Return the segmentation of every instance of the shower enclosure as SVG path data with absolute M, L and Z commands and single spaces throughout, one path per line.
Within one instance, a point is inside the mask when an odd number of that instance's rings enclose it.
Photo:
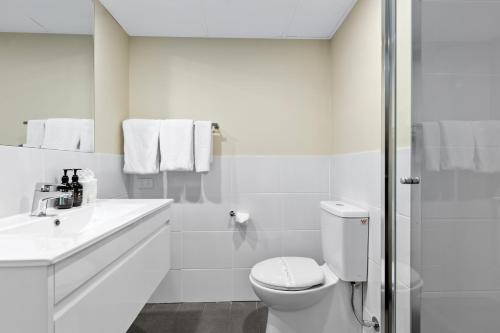
M 386 332 L 409 333 L 500 333 L 500 0 L 397 0 L 386 0 L 384 6 L 385 25 L 384 71 L 384 143 L 385 253 L 383 325 Z

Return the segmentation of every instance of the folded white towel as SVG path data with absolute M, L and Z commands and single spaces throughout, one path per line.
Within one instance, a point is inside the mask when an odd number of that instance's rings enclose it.
M 500 121 L 479 121 L 473 123 L 476 153 L 476 166 L 478 171 L 485 172 L 500 172 Z
M 62 118 L 54 118 L 46 120 L 45 130 L 45 134 L 42 146 L 42 148 L 65 150 L 70 150 L 74 151 L 78 149 L 78 145 L 80 141 L 82 124 L 82 119 Z
M 80 141 L 80 151 L 87 152 L 94 152 L 94 120 L 92 119 L 82 119 L 82 127 Z
M 135 119 L 123 120 L 124 144 L 124 172 L 132 174 L 154 174 L 159 172 L 159 159 L 158 150 L 159 138 L 160 120 Z
M 27 131 L 26 138 L 26 143 L 22 146 L 29 147 L 39 148 L 42 146 L 45 134 L 45 126 L 46 120 L 28 120 L 26 130 Z
M 195 168 L 196 172 L 206 172 L 210 171 L 210 167 L 212 160 L 213 143 L 212 142 L 212 121 L 194 121 L 194 152 Z
M 180 119 L 161 120 L 160 131 L 160 146 L 161 158 L 160 171 L 192 171 L 194 162 L 193 157 L 193 120 Z
M 475 170 L 474 155 L 474 142 L 473 129 L 471 122 L 463 121 L 440 121 L 441 142 L 442 146 L 441 153 L 441 170 Z
M 439 123 L 435 122 L 423 122 L 422 125 L 423 147 L 424 156 L 425 164 L 425 168 L 430 171 L 440 171 L 441 150 L 441 146 L 440 129 Z

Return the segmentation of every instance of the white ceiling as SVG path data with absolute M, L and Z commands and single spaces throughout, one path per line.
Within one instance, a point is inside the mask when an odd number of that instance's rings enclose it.
M 0 0 L 0 32 L 46 33 L 78 34 L 93 35 L 93 23 L 94 19 L 93 0 Z
M 356 0 L 140 0 L 101 0 L 101 2 L 130 35 L 135 36 L 209 37 L 238 38 L 331 38 L 343 20 L 354 4 Z

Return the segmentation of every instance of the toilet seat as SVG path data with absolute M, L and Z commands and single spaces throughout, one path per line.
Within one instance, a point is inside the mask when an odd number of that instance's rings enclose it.
M 253 280 L 259 284 L 270 289 L 292 291 L 298 291 L 305 290 L 324 283 L 325 279 L 324 272 L 314 259 L 302 257 L 278 257 L 265 260 L 255 265 L 252 269 L 250 274 Z

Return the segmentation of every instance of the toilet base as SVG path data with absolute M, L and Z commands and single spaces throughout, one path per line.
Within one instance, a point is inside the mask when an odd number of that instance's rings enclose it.
M 270 308 L 269 310 L 266 333 L 359 333 L 361 329 L 352 312 L 350 304 L 350 287 L 348 283 L 340 281 L 335 287 L 330 289 L 321 301 L 310 307 L 296 311 L 280 311 Z

